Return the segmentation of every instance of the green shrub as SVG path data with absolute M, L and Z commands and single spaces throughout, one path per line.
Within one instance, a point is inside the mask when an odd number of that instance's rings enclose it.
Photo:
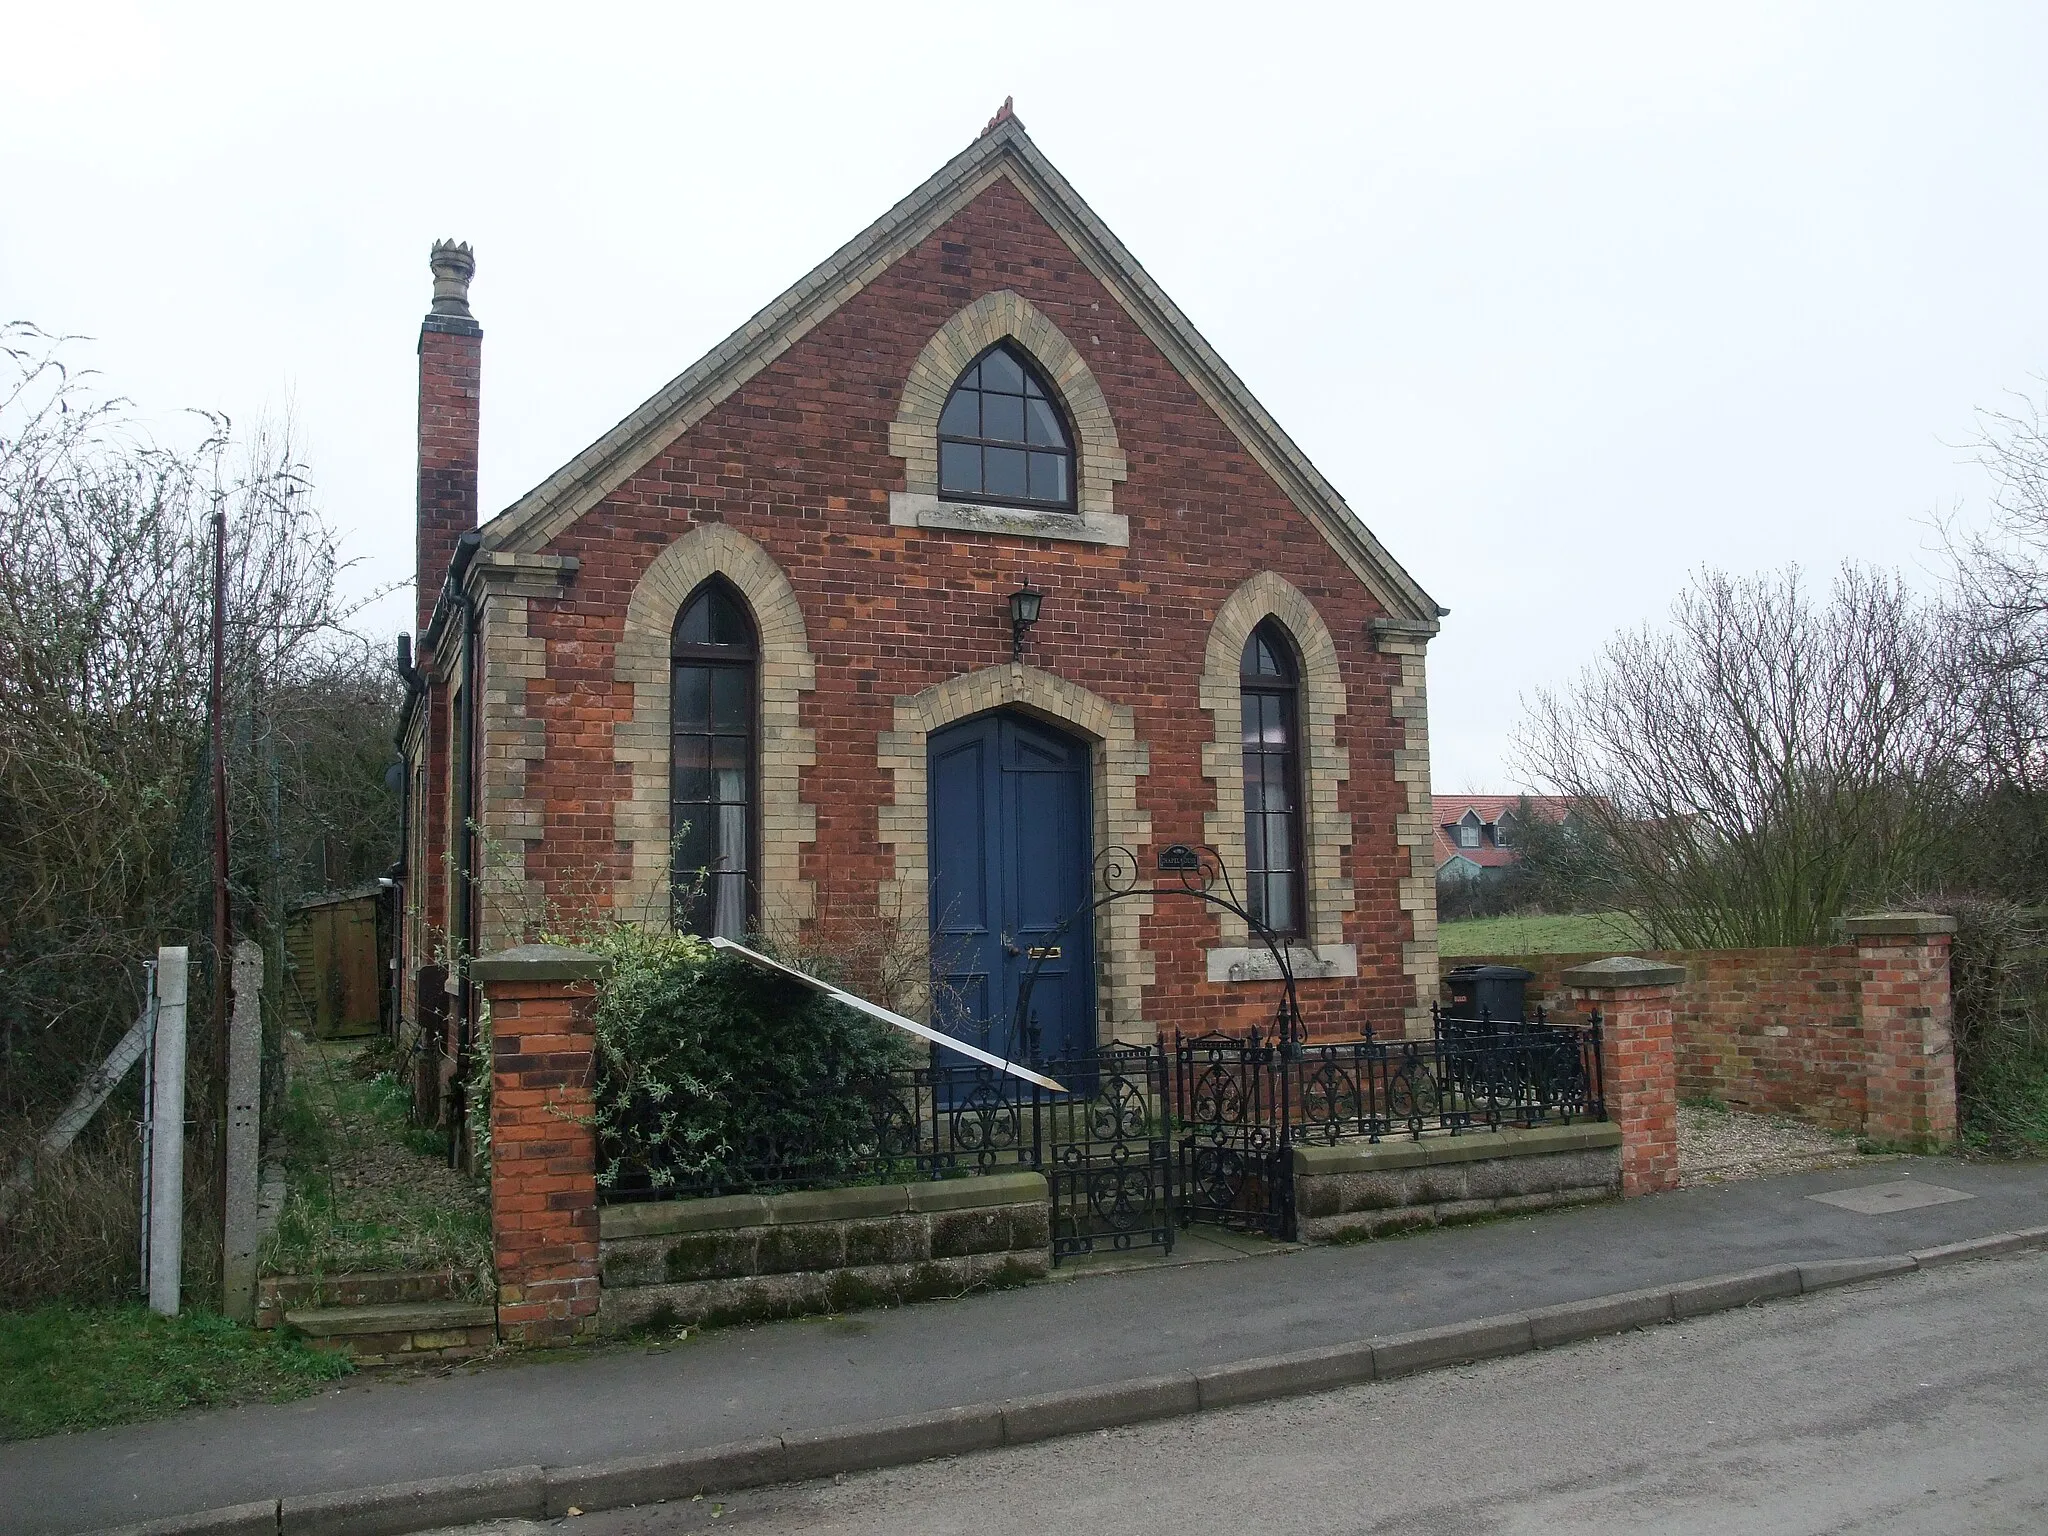
M 609 1191 L 650 1189 L 695 1194 L 739 1193 L 774 1185 L 831 1185 L 861 1175 L 875 1139 L 871 1083 L 907 1059 L 895 1036 L 885 1028 L 786 979 L 770 975 L 695 938 L 622 926 L 603 935 L 593 946 L 611 961 L 595 1010 L 597 1069 L 594 1116 L 600 1147 L 599 1184 Z

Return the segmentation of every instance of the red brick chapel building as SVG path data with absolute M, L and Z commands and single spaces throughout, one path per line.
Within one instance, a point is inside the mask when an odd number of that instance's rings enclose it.
M 1104 850 L 1128 848 L 1147 875 L 1170 843 L 1210 844 L 1247 907 L 1290 940 L 1311 1033 L 1425 1032 L 1438 972 L 1424 657 L 1441 612 L 1035 146 L 1007 107 L 981 136 L 912 193 L 541 484 L 479 526 L 477 480 L 481 330 L 467 303 L 474 258 L 463 245 L 434 248 L 434 300 L 419 337 L 418 614 L 401 735 L 408 773 L 402 969 L 406 1018 L 454 1041 L 473 1008 L 463 964 L 553 927 L 612 917 L 775 939 L 826 955 L 891 931 L 942 974 L 961 1029 L 1006 1019 L 1024 957 L 1091 889 Z M 1161 897 L 1119 901 L 1067 934 L 1033 994 L 1045 1051 L 1269 1019 L 1273 962 L 1229 913 Z

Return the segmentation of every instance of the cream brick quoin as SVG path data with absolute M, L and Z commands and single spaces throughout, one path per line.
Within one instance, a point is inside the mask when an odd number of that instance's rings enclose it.
M 658 555 L 633 590 L 615 660 L 614 680 L 632 690 L 633 716 L 616 727 L 614 758 L 631 769 L 632 797 L 615 805 L 616 836 L 631 849 L 631 873 L 614 887 L 613 915 L 648 926 L 666 927 L 670 921 L 671 633 L 682 605 L 699 584 L 716 573 L 732 582 L 750 606 L 760 639 L 758 756 L 761 923 L 772 934 L 815 916 L 815 883 L 800 878 L 800 844 L 816 840 L 816 807 L 800 798 L 800 770 L 815 763 L 813 731 L 799 723 L 799 695 L 814 688 L 814 665 L 797 596 L 778 564 L 756 542 L 724 524 L 708 524 L 693 530 Z
M 1079 353 L 1048 317 L 1015 291 L 1000 290 L 983 296 L 956 315 L 930 339 L 909 372 L 897 414 L 889 429 L 890 453 L 905 460 L 905 492 L 892 494 L 891 521 L 897 525 L 948 527 L 1072 538 L 1085 542 L 1128 545 L 1128 521 L 1113 511 L 1113 486 L 1127 477 L 1127 465 L 1103 391 Z M 1004 508 L 963 508 L 939 502 L 938 421 L 956 379 L 983 351 L 1003 340 L 1013 340 L 1042 370 L 1070 417 L 1076 435 L 1076 513 L 1023 511 Z
M 1434 853 L 1434 814 L 1431 786 L 1426 677 L 1426 646 L 1435 626 L 1382 619 L 1373 626 L 1376 649 L 1400 658 L 1400 679 L 1392 694 L 1392 714 L 1404 727 L 1404 744 L 1395 753 L 1395 780 L 1406 788 L 1407 804 L 1396 816 L 1397 839 L 1408 855 L 1409 866 L 1399 883 L 1400 907 L 1411 916 L 1414 938 L 1403 946 L 1404 971 L 1415 989 L 1407 1015 L 1408 1038 L 1427 1038 L 1431 1031 L 1430 1010 L 1440 986 Z
M 1301 759 L 1305 782 L 1304 830 L 1309 860 L 1306 876 L 1307 931 L 1314 954 L 1305 952 L 1292 962 L 1298 978 L 1357 974 L 1355 950 L 1344 941 L 1343 918 L 1355 905 L 1354 885 L 1346 873 L 1346 858 L 1354 840 L 1351 817 L 1338 809 L 1338 784 L 1349 779 L 1349 761 L 1336 743 L 1335 722 L 1347 712 L 1346 693 L 1334 641 L 1319 613 L 1300 591 L 1276 573 L 1260 572 L 1241 585 L 1221 606 L 1210 630 L 1199 699 L 1215 720 L 1213 738 L 1203 746 L 1203 774 L 1216 784 L 1216 810 L 1205 817 L 1205 839 L 1221 854 L 1241 901 L 1246 901 L 1240 669 L 1244 646 L 1255 627 L 1270 616 L 1286 628 L 1301 655 L 1300 717 L 1305 737 Z M 1211 954 L 1212 979 L 1228 979 L 1231 965 L 1241 965 L 1244 980 L 1271 976 L 1271 957 L 1251 946 L 1244 921 L 1219 909 L 1223 949 Z
M 881 909 L 895 913 L 909 943 L 928 944 L 930 909 L 928 736 L 955 722 L 999 708 L 1013 708 L 1089 737 L 1095 852 L 1120 844 L 1141 859 L 1151 840 L 1151 816 L 1137 805 L 1137 779 L 1149 772 L 1149 750 L 1136 739 L 1133 711 L 1050 673 L 1022 663 L 1009 663 L 956 677 L 895 701 L 894 729 L 878 736 L 878 764 L 893 775 L 893 799 L 878 808 L 879 840 L 895 849 L 896 878 L 881 883 Z M 1154 982 L 1153 955 L 1140 945 L 1140 919 L 1153 909 L 1148 895 L 1114 903 L 1098 915 L 1095 934 L 1098 1034 L 1100 1039 L 1150 1044 L 1157 1031 L 1142 1020 L 1143 990 Z

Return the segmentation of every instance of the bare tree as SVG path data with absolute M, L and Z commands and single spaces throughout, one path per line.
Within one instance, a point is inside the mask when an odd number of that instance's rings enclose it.
M 1608 844 L 1651 942 L 1672 946 L 1738 947 L 1823 942 L 1844 910 L 1885 900 L 1921 885 L 1935 865 L 1949 820 L 1960 750 L 1946 626 L 1893 577 L 1848 564 L 1817 605 L 1796 570 L 1743 580 L 1703 571 L 1675 603 L 1670 627 L 1624 633 L 1566 690 L 1540 692 L 1528 706 L 1518 741 L 1525 775 L 1574 801 Z
M 0 680 L 0 1116 L 27 1115 L 64 1096 L 134 1016 L 139 959 L 159 944 L 204 934 L 210 873 L 206 860 L 207 644 L 211 582 L 210 514 L 220 504 L 229 511 L 227 632 L 230 762 L 242 827 L 234 866 L 256 883 L 270 880 L 270 854 L 296 840 L 269 812 L 315 796 L 270 788 L 252 767 L 258 748 L 279 738 L 291 763 L 291 732 L 361 644 L 344 634 L 336 540 L 316 509 L 286 429 L 237 436 L 224 419 L 197 413 L 191 442 L 167 446 L 150 438 L 125 400 L 99 395 L 66 365 L 67 342 L 17 322 L 0 334 Z M 383 737 L 390 717 L 354 688 L 355 730 Z M 243 895 L 243 917 L 276 907 Z

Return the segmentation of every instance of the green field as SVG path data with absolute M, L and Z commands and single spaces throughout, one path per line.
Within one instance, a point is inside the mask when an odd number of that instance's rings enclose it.
M 1634 950 L 1642 945 L 1641 936 L 1627 913 L 1609 913 L 1554 915 L 1524 915 L 1451 921 L 1439 924 L 1439 953 L 1445 958 Z

